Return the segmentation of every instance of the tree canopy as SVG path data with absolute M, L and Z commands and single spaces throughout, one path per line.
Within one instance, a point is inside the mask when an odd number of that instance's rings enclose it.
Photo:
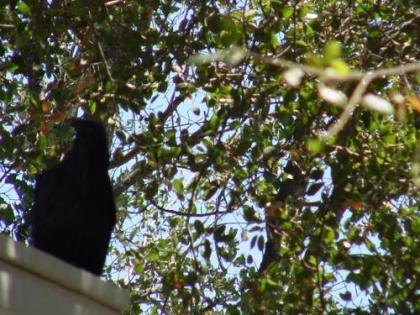
M 61 1 L 5 0 L 0 10 L 0 231 L 19 240 L 28 240 L 27 216 L 33 201 L 35 175 L 59 161 L 71 142 L 71 131 L 59 126 L 68 118 L 84 114 L 103 120 L 112 143 L 110 173 L 119 212 L 104 277 L 127 289 L 133 300 L 131 314 L 413 314 L 420 310 L 418 295 L 419 267 L 419 230 L 420 146 L 417 139 L 420 120 L 419 6 L 416 1 L 306 0 L 178 1 L 160 0 Z

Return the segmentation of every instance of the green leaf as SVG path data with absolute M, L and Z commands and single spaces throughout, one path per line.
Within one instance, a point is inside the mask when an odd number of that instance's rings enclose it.
M 48 145 L 48 138 L 43 134 L 39 134 L 38 138 L 37 145 L 38 150 L 42 151 L 46 149 Z
M 276 33 L 275 32 L 271 32 L 270 35 L 270 44 L 275 48 L 280 47 L 280 44 Z
M 267 158 L 275 154 L 277 150 L 277 148 L 273 146 L 268 146 L 263 149 L 263 155 L 266 159 Z
M 144 267 L 145 267 L 143 263 L 136 263 L 134 267 L 134 271 L 139 274 L 142 274 L 144 271 Z
M 157 251 L 155 250 L 153 250 L 147 254 L 145 258 L 146 260 L 150 262 L 154 262 L 159 260 L 159 255 Z
M 327 63 L 329 63 L 336 59 L 340 58 L 342 54 L 342 44 L 339 42 L 334 40 L 330 40 L 326 45 L 324 49 L 324 58 Z
M 311 8 L 310 5 L 302 5 L 301 7 L 300 5 L 299 12 L 299 18 L 303 20 L 304 18 L 305 20 L 306 15 L 307 15 L 311 12 Z
M 412 224 L 412 228 L 414 232 L 414 233 L 419 234 L 420 232 L 420 217 L 417 217 L 413 220 Z
M 31 13 L 31 8 L 24 2 L 19 2 L 17 5 L 18 10 L 23 14 L 26 15 L 30 15 Z
M 210 118 L 209 122 L 209 126 L 212 130 L 216 131 L 218 129 L 220 122 L 220 120 L 218 116 L 216 115 L 214 115 Z
M 90 114 L 93 115 L 94 115 L 96 111 L 96 107 L 97 105 L 95 101 L 91 100 L 89 100 L 87 106 Z
M 109 80 L 108 80 L 105 85 L 105 88 L 106 92 L 110 93 L 115 91 L 117 86 L 116 85 L 115 83 Z
M 324 230 L 324 239 L 327 244 L 332 244 L 335 238 L 335 233 L 333 229 L 328 227 L 325 227 Z
M 183 195 L 184 193 L 184 188 L 182 180 L 178 179 L 175 179 L 172 183 L 173 188 L 174 188 L 177 195 Z
M 0 223 L 1 221 L 2 220 L 8 224 L 12 223 L 15 218 L 12 207 L 10 205 L 4 204 L 6 203 L 0 203 Z M 2 202 L 3 199 L 0 199 L 0 202 Z
M 344 61 L 340 59 L 335 59 L 330 62 L 330 65 L 337 73 L 345 75 L 349 73 L 350 72 L 350 68 L 348 64 Z
M 293 15 L 293 8 L 290 6 L 285 6 L 282 10 L 282 14 L 283 18 L 287 20 L 288 19 Z
M 317 138 L 313 138 L 308 140 L 307 145 L 308 150 L 314 154 L 321 152 L 323 149 L 324 145 L 321 139 Z

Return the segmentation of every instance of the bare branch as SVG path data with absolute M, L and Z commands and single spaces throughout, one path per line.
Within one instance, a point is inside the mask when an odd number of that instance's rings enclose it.
M 145 148 L 137 145 L 130 151 L 125 155 L 121 157 L 120 157 L 116 160 L 111 161 L 110 165 L 110 169 L 112 169 L 120 166 L 128 162 L 139 154 L 139 153 Z
M 420 71 L 420 62 L 411 63 L 386 69 L 380 69 L 367 72 L 368 73 L 351 72 L 347 74 L 342 74 L 326 69 L 303 65 L 280 58 L 262 56 L 255 53 L 249 53 L 250 56 L 257 60 L 270 65 L 283 68 L 295 68 L 300 69 L 309 75 L 313 75 L 318 77 L 323 81 L 346 82 L 360 80 L 343 112 L 337 121 L 327 132 L 324 138 L 328 138 L 337 134 L 347 123 L 351 118 L 354 111 L 357 107 L 369 85 L 373 81 L 384 76 L 399 75 L 411 72 L 416 72 Z
M 216 215 L 221 215 L 229 213 L 228 211 L 223 212 L 217 211 L 205 213 L 191 213 L 173 210 L 174 209 L 167 209 L 163 207 L 158 205 L 152 201 L 152 205 L 158 209 L 163 212 L 181 216 L 190 217 L 206 217 Z
M 371 81 L 371 74 L 367 74 L 366 77 L 361 80 L 357 86 L 350 99 L 343 112 L 336 123 L 329 129 L 324 137 L 327 138 L 331 137 L 337 134 L 346 124 L 350 119 L 355 109 L 359 103 L 368 85 Z
M 125 191 L 131 186 L 132 186 L 139 177 L 144 177 L 148 176 L 153 172 L 149 169 L 141 169 L 139 168 L 140 162 L 138 162 L 132 167 L 132 171 L 121 181 L 114 186 L 114 195 L 117 196 L 121 194 Z
M 360 81 L 354 91 L 350 99 L 343 112 L 338 120 L 326 133 L 325 138 L 331 137 L 337 134 L 346 124 L 350 119 L 354 111 L 358 105 L 362 97 L 370 83 L 376 79 L 385 76 L 401 74 L 411 72 L 415 72 L 420 71 L 420 62 L 416 63 L 408 64 L 386 69 L 380 69 L 376 71 L 366 73 Z
M 115 81 L 113 77 L 112 76 L 111 72 L 110 67 L 105 56 L 102 46 L 100 42 L 98 42 L 98 46 L 100 53 L 105 65 L 106 70 L 111 81 Z
M 126 2 L 123 0 L 111 0 L 113 1 L 109 1 L 105 3 L 105 6 L 110 6 Z
M 386 69 L 380 69 L 367 72 L 368 73 L 351 72 L 347 74 L 343 74 L 316 67 L 304 65 L 286 60 L 281 58 L 261 56 L 261 55 L 252 52 L 248 55 L 263 63 L 282 68 L 298 68 L 302 70 L 307 74 L 317 76 L 326 81 L 344 82 L 353 81 L 364 79 L 369 75 L 371 81 L 383 76 L 402 74 L 412 72 L 420 71 L 420 62 L 406 64 Z

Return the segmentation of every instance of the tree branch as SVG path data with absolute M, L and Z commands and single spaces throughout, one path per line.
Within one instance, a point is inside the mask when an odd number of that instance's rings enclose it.
M 190 217 L 206 217 L 216 215 L 225 214 L 230 213 L 227 211 L 223 212 L 217 211 L 205 213 L 199 213 L 193 214 L 191 213 L 178 211 L 170 209 L 167 209 L 163 207 L 158 205 L 152 201 L 151 204 L 158 209 L 163 212 L 181 216 Z

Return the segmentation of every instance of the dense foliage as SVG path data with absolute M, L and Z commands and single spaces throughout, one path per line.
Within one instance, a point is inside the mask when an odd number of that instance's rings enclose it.
M 418 41 L 419 8 L 415 1 L 310 0 L 174 1 L 164 0 L 56 1 L 2 1 L 0 12 L 0 231 L 26 241 L 28 233 L 26 216 L 32 204 L 34 176 L 43 169 L 56 163 L 71 141 L 71 131 L 61 126 L 64 119 L 85 113 L 105 122 L 112 144 L 111 174 L 119 211 L 105 276 L 128 290 L 133 300 L 131 314 L 213 314 L 413 314 L 420 310 L 418 295 L 420 218 L 418 209 L 420 180 L 420 147 L 417 140 L 420 117 Z

